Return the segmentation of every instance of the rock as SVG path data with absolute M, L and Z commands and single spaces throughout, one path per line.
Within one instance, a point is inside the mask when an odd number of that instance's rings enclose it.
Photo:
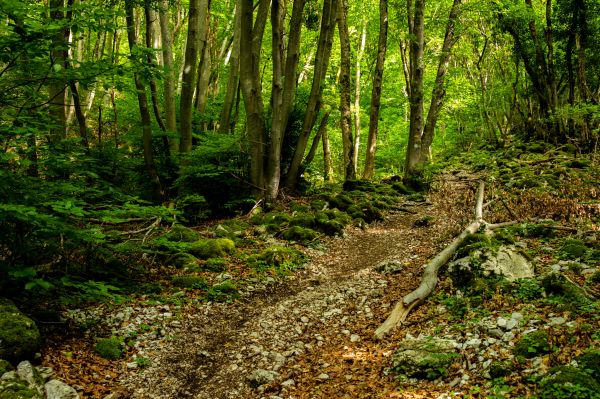
M 59 380 L 53 379 L 46 383 L 44 387 L 46 394 L 46 399 L 79 399 L 79 396 L 76 390 L 72 387 Z
M 431 380 L 447 375 L 447 369 L 459 356 L 455 349 L 458 345 L 454 340 L 425 336 L 414 339 L 405 339 L 399 343 L 399 349 L 394 353 L 392 364 L 392 369 L 401 375 L 410 378 L 422 378 Z
M 511 319 L 513 319 L 519 321 L 523 320 L 523 315 L 521 313 L 517 312 L 513 312 L 511 315 Z
M 501 246 L 496 254 L 491 256 L 486 256 L 488 259 L 481 265 L 482 269 L 496 275 L 504 276 L 507 280 L 512 281 L 524 278 L 531 278 L 535 276 L 533 265 L 513 247 L 507 246 Z
M 361 338 L 360 337 L 358 334 L 352 334 L 350 338 L 350 341 L 354 343 L 360 341 Z
M 550 317 L 548 324 L 548 325 L 553 326 L 557 326 L 565 324 L 567 320 L 563 317 Z
M 304 316 L 300 318 L 301 322 L 305 323 L 305 324 L 309 322 L 309 318 L 305 316 Z
M 36 325 L 33 320 L 26 316 L 8 299 L 0 298 L 0 358 L 17 360 L 25 358 L 34 354 L 39 350 L 41 343 L 40 333 Z
M 41 378 L 38 373 L 34 368 L 29 361 L 21 361 L 17 366 L 17 377 L 26 382 L 30 385 L 35 385 L 41 382 Z
M 281 386 L 284 387 L 291 387 L 295 385 L 295 380 L 291 379 L 289 379 L 281 383 Z
M 317 377 L 319 380 L 327 380 L 331 377 L 327 374 L 325 373 L 323 373 L 321 374 Z
M 472 347 L 476 349 L 480 347 L 482 343 L 482 340 L 478 338 L 473 338 L 465 342 L 465 347 Z
M 274 381 L 279 375 L 279 373 L 272 371 L 262 369 L 258 369 L 251 374 L 248 378 L 251 385 L 255 388 L 257 388 L 263 385 L 268 384 Z
M 503 317 L 498 317 L 497 322 L 497 326 L 503 329 L 505 329 L 507 325 L 507 319 L 506 319 Z
M 390 274 L 395 274 L 399 273 L 404 269 L 404 265 L 400 261 L 396 260 L 386 260 L 375 266 L 375 271 L 385 275 Z
M 512 330 L 517 326 L 519 322 L 517 320 L 510 318 L 512 319 L 507 320 L 505 328 L 507 330 Z

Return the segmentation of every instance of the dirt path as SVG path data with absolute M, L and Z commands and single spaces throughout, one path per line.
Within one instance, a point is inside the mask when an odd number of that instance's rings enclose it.
M 178 334 L 152 352 L 152 366 L 142 372 L 135 370 L 125 375 L 121 382 L 131 390 L 134 398 L 325 398 L 361 398 L 388 397 L 396 389 L 391 377 L 385 377 L 394 336 L 379 342 L 372 341 L 373 331 L 385 318 L 393 302 L 419 284 L 421 265 L 440 248 L 453 232 L 448 228 L 459 216 L 451 214 L 446 197 L 442 193 L 433 204 L 409 204 L 414 213 L 403 212 L 392 214 L 383 222 L 364 230 L 352 229 L 346 238 L 327 240 L 325 251 L 307 250 L 311 260 L 306 270 L 280 283 L 270 285 L 267 289 L 249 294 L 246 299 L 233 304 L 215 304 L 199 306 L 186 312 L 182 321 L 177 321 Z M 387 260 L 398 260 L 405 266 L 399 274 L 383 275 L 374 270 L 376 265 Z M 438 221 L 427 227 L 415 227 L 414 222 L 425 215 L 433 216 Z

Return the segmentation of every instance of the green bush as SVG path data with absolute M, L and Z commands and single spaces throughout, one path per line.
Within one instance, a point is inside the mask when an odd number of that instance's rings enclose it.
M 596 399 L 600 398 L 600 385 L 597 380 L 584 371 L 571 366 L 559 366 L 551 369 L 547 375 L 539 381 L 539 397 L 542 399 Z
M 203 268 L 206 270 L 213 272 L 221 272 L 225 270 L 226 266 L 227 263 L 225 259 L 220 257 L 217 257 L 213 258 L 209 258 L 205 263 Z
M 559 250 L 559 257 L 562 259 L 570 259 L 572 260 L 577 259 L 584 258 L 588 250 L 587 246 L 585 244 L 582 240 L 572 239 L 566 239 L 563 243 Z
M 515 345 L 513 349 L 514 356 L 521 356 L 527 358 L 531 358 L 550 353 L 551 348 L 548 331 L 539 330 L 524 335 Z
M 290 247 L 278 246 L 273 246 L 264 250 L 260 253 L 249 258 L 249 264 L 254 267 L 260 269 L 262 265 L 266 265 L 268 267 L 273 267 L 278 270 L 291 270 L 302 266 L 305 261 L 304 255 L 300 252 Z
M 583 355 L 579 356 L 575 359 L 577 362 L 579 367 L 585 371 L 593 377 L 596 381 L 600 381 L 600 350 L 596 349 L 588 349 Z
M 179 275 L 181 276 L 176 276 L 172 277 L 171 281 L 173 285 L 180 288 L 193 289 L 204 289 L 208 287 L 208 283 L 203 277 L 197 276 L 190 276 L 192 275 L 185 276 Z
M 113 336 L 109 338 L 105 338 L 98 340 L 95 346 L 95 351 L 102 357 L 109 360 L 116 360 L 121 358 L 124 352 L 123 343 L 123 338 Z
M 206 294 L 206 298 L 211 301 L 220 302 L 224 302 L 229 301 L 236 298 L 238 291 L 236 286 L 233 282 L 229 281 L 225 281 L 211 287 Z

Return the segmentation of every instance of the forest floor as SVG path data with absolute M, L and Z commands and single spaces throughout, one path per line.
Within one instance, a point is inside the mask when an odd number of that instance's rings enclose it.
M 96 307 L 73 314 L 72 319 L 96 320 L 106 335 L 130 336 L 126 358 L 112 362 L 101 358 L 93 351 L 93 337 L 99 335 L 96 326 L 89 326 L 88 338 L 54 336 L 43 353 L 42 364 L 52 366 L 58 375 L 88 398 L 273 398 L 297 399 L 322 398 L 471 398 L 530 397 L 537 392 L 536 378 L 557 365 L 576 364 L 576 357 L 591 350 L 598 358 L 600 322 L 593 300 L 577 297 L 575 304 L 542 288 L 541 276 L 557 271 L 578 287 L 600 288 L 597 235 L 592 234 L 585 243 L 591 264 L 559 261 L 557 257 L 576 230 L 560 226 L 549 239 L 513 230 L 515 244 L 530 255 L 540 278 L 512 283 L 491 281 L 471 299 L 443 272 L 435 293 L 409 316 L 404 324 L 379 341 L 374 338 L 374 331 L 386 319 L 395 303 L 419 285 L 424 265 L 460 233 L 472 219 L 478 175 L 458 171 L 440 178 L 423 202 L 406 200 L 382 220 L 363 229 L 348 226 L 342 238 L 323 238 L 317 246 L 303 248 L 309 260 L 305 267 L 292 273 L 247 281 L 235 301 L 209 302 L 193 298 L 194 291 L 180 292 L 187 300 L 158 303 L 140 300 L 117 306 Z M 400 341 L 418 337 L 436 337 L 450 340 L 457 346 L 458 360 L 435 379 L 399 379 L 392 363 Z M 516 215 L 526 221 L 534 216 L 567 208 L 579 212 L 583 221 L 598 217 L 600 207 L 570 200 L 564 203 L 540 194 L 530 198 L 523 192 L 509 201 L 494 183 L 486 191 L 485 219 L 494 224 Z M 542 348 L 533 343 L 520 358 L 515 351 L 530 332 L 546 330 L 548 342 Z M 378 265 L 391 262 L 399 267 L 394 273 L 378 272 Z M 491 377 L 490 372 L 495 362 L 504 362 L 506 369 Z M 596 189 L 587 187 L 586 195 L 596 201 Z

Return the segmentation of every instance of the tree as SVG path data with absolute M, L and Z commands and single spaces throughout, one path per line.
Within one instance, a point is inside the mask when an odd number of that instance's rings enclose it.
M 352 124 L 350 92 L 350 44 L 347 21 L 348 9 L 348 5 L 347 0 L 341 0 L 339 4 L 339 18 L 338 22 L 340 42 L 340 76 L 339 80 L 340 100 L 341 124 L 341 129 L 343 145 L 343 160 L 345 180 L 352 180 L 356 178 L 356 169 L 354 163 L 353 148 Z
M 175 93 L 175 80 L 172 45 L 173 47 L 172 35 L 169 22 L 169 17 L 168 0 L 161 0 L 160 8 L 158 12 L 160 24 L 163 57 L 163 75 L 164 93 L 163 91 L 165 113 L 166 129 L 170 136 L 169 141 L 169 145 L 171 153 L 177 153 L 179 150 L 179 139 L 174 135 L 177 129 Z
M 363 179 L 372 179 L 374 174 L 374 164 L 376 151 L 378 131 L 380 107 L 381 103 L 381 95 L 383 76 L 387 46 L 388 18 L 388 7 L 387 0 L 380 0 L 380 23 L 378 45 L 377 59 L 373 77 L 369 123 L 369 133 L 368 137 L 364 171 L 363 174 Z

